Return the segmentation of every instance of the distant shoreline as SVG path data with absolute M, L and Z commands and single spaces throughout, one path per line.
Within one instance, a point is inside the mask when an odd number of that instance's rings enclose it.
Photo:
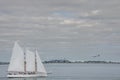
M 56 63 L 61 64 L 61 63 L 70 64 L 72 63 L 77 64 L 75 63 L 79 64 L 81 63 L 82 64 L 120 64 L 120 62 L 116 62 L 108 61 L 74 61 L 66 60 L 62 59 L 64 60 L 55 60 L 43 61 L 44 64 L 52 64 Z M 8 62 L 0 62 L 0 65 L 8 65 L 10 63 Z
M 0 62 L 0 65 L 8 65 L 10 63 L 8 62 Z
M 72 61 L 66 60 L 62 59 L 64 60 L 55 60 L 45 61 L 42 63 L 47 63 L 45 64 L 50 63 L 76 63 L 89 64 L 93 63 L 94 64 L 120 64 L 120 62 L 116 62 L 108 61 Z

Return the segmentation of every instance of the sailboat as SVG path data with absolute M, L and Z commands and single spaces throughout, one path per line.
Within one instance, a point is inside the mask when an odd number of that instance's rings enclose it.
M 12 55 L 8 69 L 8 73 L 7 77 L 46 77 L 47 75 L 47 73 L 43 64 L 38 54 L 37 50 L 34 52 L 33 52 L 29 50 L 28 49 L 24 51 L 20 46 L 18 43 L 19 42 L 15 42 L 13 49 Z

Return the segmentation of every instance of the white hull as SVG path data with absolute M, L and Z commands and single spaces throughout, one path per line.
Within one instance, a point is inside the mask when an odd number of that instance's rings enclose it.
M 11 75 L 8 74 L 7 77 L 11 78 L 15 78 L 16 76 L 16 78 L 25 77 L 46 77 L 48 75 L 46 74 L 23 74 Z
M 22 78 L 27 77 L 46 77 L 47 75 L 35 74 L 30 75 L 26 74 L 23 75 L 21 74 L 17 75 L 7 75 L 8 78 L 20 78 L 24 77 Z

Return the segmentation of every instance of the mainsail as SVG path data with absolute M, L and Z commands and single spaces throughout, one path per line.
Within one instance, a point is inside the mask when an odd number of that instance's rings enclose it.
M 9 64 L 8 71 L 11 72 L 15 72 L 13 71 L 18 72 L 24 72 L 24 53 L 22 49 L 16 41 L 13 48 L 12 56 L 10 62 L 10 66 Z
M 26 72 L 35 72 L 35 53 L 32 52 L 28 50 L 26 50 Z

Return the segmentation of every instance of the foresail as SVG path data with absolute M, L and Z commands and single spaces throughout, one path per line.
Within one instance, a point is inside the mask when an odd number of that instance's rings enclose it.
M 28 50 L 26 50 L 26 71 L 29 72 L 35 72 L 35 53 L 32 52 Z
M 10 59 L 10 64 L 8 68 L 8 71 L 15 71 L 18 72 L 16 71 L 20 72 L 24 72 L 24 53 L 22 49 L 16 41 L 13 48 L 13 50 L 11 60 Z
M 43 63 L 42 63 L 37 51 L 36 52 L 37 64 L 37 71 L 45 74 L 46 76 L 47 74 L 47 73 L 44 67 Z

